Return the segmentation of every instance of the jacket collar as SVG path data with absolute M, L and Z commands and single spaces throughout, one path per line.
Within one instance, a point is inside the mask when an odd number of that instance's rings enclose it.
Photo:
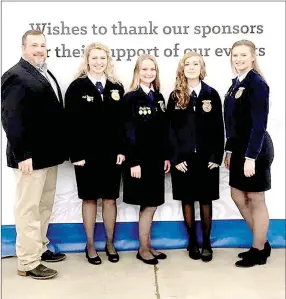
M 46 86 L 48 86 L 50 85 L 46 78 L 41 74 L 40 73 L 36 68 L 27 61 L 25 59 L 21 58 L 19 63 L 24 69 L 32 75 L 39 81 Z
M 52 87 L 46 78 L 32 65 L 27 61 L 25 59 L 21 58 L 19 62 L 22 67 L 36 79 L 42 83 L 45 86 L 51 89 L 51 90 L 54 94 L 54 91 Z M 63 106 L 63 100 L 60 88 L 57 82 L 57 81 L 53 75 L 48 69 L 47 71 L 51 77 L 52 77 L 56 84 L 60 102 Z M 56 97 L 56 94 L 55 95 Z
M 201 81 L 201 90 L 199 95 L 198 98 L 202 97 L 207 94 L 210 94 L 211 92 L 211 87 L 208 85 L 203 81 Z
M 240 85 L 244 85 L 242 84 L 249 82 L 255 73 L 255 72 L 252 68 L 246 75 L 242 81 L 239 81 L 238 78 L 238 76 L 232 79 L 232 84 L 234 85 L 237 80 L 238 80 L 238 86 Z

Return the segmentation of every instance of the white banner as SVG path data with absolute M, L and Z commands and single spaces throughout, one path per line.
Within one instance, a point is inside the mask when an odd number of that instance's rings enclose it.
M 2 69 L 3 73 L 19 61 L 21 54 L 21 37 L 26 30 L 40 28 L 46 36 L 49 51 L 48 66 L 60 83 L 63 94 L 73 79 L 80 62 L 80 57 L 85 46 L 95 41 L 104 43 L 111 48 L 115 60 L 118 75 L 127 91 L 130 84 L 137 54 L 150 53 L 156 57 L 159 65 L 161 85 L 161 90 L 166 100 L 174 86 L 177 65 L 184 52 L 191 50 L 198 51 L 205 59 L 207 70 L 206 82 L 218 91 L 223 101 L 224 95 L 231 83 L 232 75 L 230 65 L 229 51 L 234 42 L 241 39 L 249 39 L 256 44 L 258 61 L 270 87 L 270 109 L 268 130 L 273 139 L 275 150 L 275 157 L 272 168 L 272 188 L 266 195 L 271 218 L 285 218 L 285 74 L 285 3 L 248 3 L 244 2 L 226 3 L 190 3 L 186 2 L 178 3 L 87 3 L 54 2 L 44 3 L 15 3 L 2 2 Z M 69 223 L 82 222 L 81 213 L 81 200 L 78 199 L 73 166 L 68 162 L 59 167 L 57 191 L 52 221 L 58 223 Z M 3 133 L 2 152 L 2 194 L 3 224 L 14 224 L 13 210 L 15 191 L 15 183 L 12 170 L 6 167 L 6 139 Z M 230 197 L 228 182 L 228 171 L 221 166 L 221 199 L 214 203 L 214 219 L 231 219 L 240 218 L 239 212 Z M 170 177 L 166 178 L 166 203 L 157 210 L 154 220 L 182 220 L 181 205 L 172 199 Z M 138 216 L 138 207 L 124 204 L 121 196 L 118 201 L 118 221 L 136 221 Z M 98 218 L 101 222 L 101 209 L 98 208 Z

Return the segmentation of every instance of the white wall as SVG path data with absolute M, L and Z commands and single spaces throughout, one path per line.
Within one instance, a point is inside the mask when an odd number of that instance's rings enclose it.
M 57 58 L 55 48 L 64 44 L 67 49 L 78 49 L 94 41 L 105 43 L 112 49 L 136 49 L 134 50 L 158 47 L 158 61 L 162 86 L 161 90 L 166 99 L 173 88 L 177 64 L 185 48 L 210 48 L 208 57 L 205 57 L 207 72 L 206 82 L 215 88 L 223 98 L 230 84 L 232 75 L 228 55 L 215 56 L 216 48 L 230 48 L 235 41 L 243 38 L 252 40 L 258 48 L 266 48 L 257 52 L 265 51 L 265 55 L 259 56 L 258 60 L 271 90 L 271 106 L 268 129 L 273 139 L 275 148 L 275 158 L 272 168 L 272 188 L 267 194 L 267 201 L 271 218 L 285 218 L 285 121 L 284 117 L 285 105 L 285 3 L 248 3 L 244 2 L 226 3 L 86 3 L 31 3 L 13 3 L 3 2 L 2 7 L 2 67 L 3 73 L 19 60 L 21 53 L 21 37 L 25 31 L 31 29 L 29 23 L 51 23 L 51 26 L 61 26 L 61 21 L 67 26 L 86 26 L 87 35 L 51 35 L 45 30 L 50 56 L 47 61 L 50 69 L 56 76 L 64 93 L 73 78 L 81 58 Z M 77 193 L 73 169 L 69 162 L 59 167 L 57 191 L 52 221 L 59 223 L 81 222 L 81 202 L 77 197 Z M 5 134 L 2 134 L 2 196 L 3 224 L 14 224 L 13 209 L 15 186 L 12 170 L 7 168 L 5 153 L 6 143 Z M 228 171 L 221 167 L 221 199 L 214 203 L 214 219 L 230 219 L 241 218 L 229 195 Z M 166 181 L 166 202 L 156 213 L 155 220 L 182 220 L 180 204 L 172 200 L 170 177 Z M 126 26 L 149 26 L 149 22 L 158 27 L 156 35 L 113 35 L 111 26 L 120 22 Z M 222 34 L 209 34 L 204 37 L 195 30 L 195 26 L 222 26 L 229 25 L 235 30 L 235 25 L 244 30 L 253 25 L 254 33 Z M 131 80 L 136 57 L 127 62 L 127 56 L 116 62 L 117 72 L 127 90 Z M 136 221 L 138 208 L 122 203 L 122 195 L 118 201 L 119 212 L 118 221 Z M 162 34 L 165 26 L 189 26 L 188 35 Z M 178 43 L 178 57 L 164 57 L 165 48 L 173 48 Z M 106 35 L 94 35 L 91 25 L 107 27 Z M 220 27 L 214 27 L 215 33 Z M 98 216 L 101 220 L 100 209 Z

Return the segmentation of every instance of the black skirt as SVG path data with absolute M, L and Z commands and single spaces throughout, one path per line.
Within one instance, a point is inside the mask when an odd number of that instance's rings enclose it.
M 198 153 L 192 153 L 186 161 L 188 170 L 184 173 L 178 170 L 174 167 L 172 167 L 171 172 L 172 183 L 173 197 L 175 200 L 179 200 L 191 203 L 195 201 L 198 201 L 204 204 L 208 204 L 213 200 L 219 199 L 219 167 L 212 169 L 208 168 L 209 159 L 207 159 L 205 155 L 202 155 Z
M 266 133 L 261 152 L 255 162 L 255 175 L 251 177 L 246 177 L 244 174 L 244 170 L 245 156 L 240 154 L 233 151 L 230 162 L 230 169 L 229 184 L 230 186 L 245 192 L 263 192 L 271 189 L 271 165 L 273 161 L 274 157 L 274 149 L 273 144 L 271 138 L 268 133 Z
M 116 158 L 109 162 L 105 161 L 86 160 L 86 164 L 83 166 L 75 166 L 75 173 L 78 191 L 78 197 L 83 200 L 96 200 L 100 198 L 105 199 L 116 199 L 119 197 L 119 193 L 121 176 L 121 166 L 116 164 Z
M 255 164 L 255 175 L 251 177 L 246 177 L 244 174 L 244 169 L 245 157 L 234 154 L 231 155 L 230 168 L 229 185 L 235 188 L 245 192 L 261 192 L 266 191 L 271 189 L 271 175 L 270 166 L 271 164 L 267 161 L 263 159 L 256 159 Z
M 141 178 L 139 179 L 131 177 L 131 172 L 130 167 L 126 166 L 124 171 L 123 178 L 123 202 L 130 204 L 138 205 L 143 206 L 156 207 L 162 205 L 164 202 L 165 184 L 164 161 L 150 161 L 148 162 L 141 162 Z

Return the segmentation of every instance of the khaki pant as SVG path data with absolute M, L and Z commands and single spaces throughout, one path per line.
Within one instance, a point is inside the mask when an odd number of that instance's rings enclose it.
M 29 176 L 16 169 L 15 170 L 17 185 L 16 189 L 15 216 L 15 220 L 17 236 L 16 241 L 16 253 L 18 260 L 18 270 L 23 271 L 28 271 L 33 269 L 39 265 L 40 263 L 42 253 L 46 251 L 49 241 L 46 236 L 55 196 L 57 173 L 57 166 L 38 170 L 34 170 Z

